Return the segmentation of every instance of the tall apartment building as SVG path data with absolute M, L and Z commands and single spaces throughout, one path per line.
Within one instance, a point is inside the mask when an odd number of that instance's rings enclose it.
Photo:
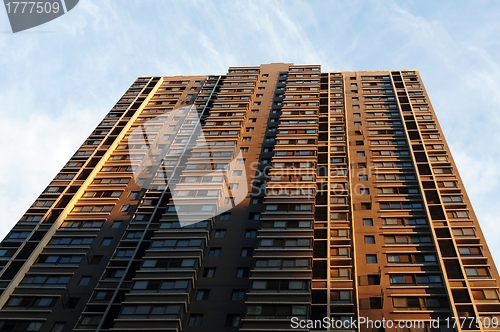
M 231 67 L 226 75 L 158 77 L 141 77 L 136 80 L 0 244 L 0 331 L 220 331 L 328 331 L 324 317 L 331 318 L 342 331 L 500 331 L 499 276 L 418 71 L 321 72 L 320 66 L 277 63 L 251 67 Z M 424 326 L 407 328 L 397 325 L 410 321 L 424 321 Z M 349 325 L 357 319 L 372 319 L 372 325 Z M 457 317 L 469 317 L 464 323 L 453 326 Z

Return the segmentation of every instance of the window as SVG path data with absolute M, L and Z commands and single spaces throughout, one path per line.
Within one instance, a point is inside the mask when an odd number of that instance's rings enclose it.
M 281 304 L 277 305 L 273 304 L 269 304 L 267 305 L 251 305 L 247 306 L 246 317 L 252 319 L 265 319 L 263 318 L 272 319 L 276 318 L 281 319 L 288 319 L 292 317 L 296 317 L 306 319 L 308 312 L 306 305 L 299 305 Z
M 36 309 L 40 310 L 41 309 L 50 308 L 54 306 L 57 298 L 51 297 L 25 296 L 11 296 L 5 304 L 4 309 L 8 310 L 31 309 Z
M 448 212 L 448 216 L 453 219 L 469 219 L 469 215 L 467 211 L 450 211 L 452 212 Z
M 81 320 L 78 325 L 79 328 L 86 329 L 96 329 L 100 322 L 102 318 L 102 315 L 85 315 Z
M 196 248 L 203 248 L 203 240 L 201 239 L 162 239 L 160 240 L 153 240 L 150 247 L 151 250 L 158 250 L 169 249 L 180 250 Z
M 181 305 L 146 305 L 140 304 L 142 305 L 127 305 L 123 306 L 122 313 L 117 317 L 122 318 L 132 318 L 136 319 L 143 318 L 179 318 L 181 311 Z
M 134 252 L 134 249 L 120 249 L 116 251 L 115 258 L 120 259 L 129 259 L 133 256 Z
M 249 213 L 249 220 L 260 220 L 261 215 L 259 214 L 261 213 Z
M 241 318 L 241 316 L 237 314 L 228 314 L 226 318 L 225 325 L 227 327 L 239 327 Z
M 120 228 L 120 227 L 122 223 L 121 221 L 114 221 L 111 227 L 111 228 L 115 229 Z
M 220 256 L 221 250 L 221 248 L 210 248 L 209 252 L 209 256 L 212 257 L 216 257 Z
M 472 279 L 481 278 L 491 278 L 489 271 L 487 267 L 466 267 L 465 270 L 467 277 Z
M 129 198 L 130 198 L 134 200 L 137 200 L 139 198 L 140 194 L 140 192 L 138 191 L 132 191 L 131 193 L 130 191 Z
M 255 205 L 256 204 L 260 204 L 262 203 L 262 199 L 257 198 L 253 198 L 251 202 L 251 204 Z
M 359 113 L 353 113 L 353 116 L 355 117 L 359 117 L 362 115 Z
M 92 278 L 91 276 L 82 276 L 79 282 L 79 285 L 82 286 L 87 286 L 90 282 Z
M 359 180 L 360 181 L 367 181 L 368 179 L 368 175 L 360 175 L 358 176 Z
M 129 240 L 136 239 L 140 239 L 142 237 L 143 233 L 143 231 L 130 231 L 126 233 L 125 238 L 125 239 Z
M 45 287 L 53 287 L 66 286 L 69 282 L 72 276 L 67 275 L 27 275 L 22 281 L 23 286 Z
M 363 151 L 357 151 L 357 156 L 360 157 L 365 156 L 365 152 Z
M 108 291 L 97 291 L 95 294 L 93 299 L 96 301 L 103 301 L 111 299 L 112 293 Z
M 453 227 L 452 232 L 455 237 L 475 237 L 475 232 L 474 228 L 454 228 Z
M 494 289 L 485 289 L 483 290 L 476 290 L 472 291 L 474 299 L 479 300 L 498 300 L 495 302 L 498 302 L 499 297 L 497 291 Z
M 482 253 L 480 247 L 459 247 L 458 249 L 461 256 L 475 256 L 482 257 Z
M 255 238 L 257 235 L 257 230 L 251 229 L 247 229 L 245 232 L 245 237 L 248 238 Z
M 40 255 L 36 262 L 37 265 L 79 265 L 83 258 L 83 256 L 79 255 Z
M 370 305 L 370 309 L 382 309 L 382 299 L 379 297 L 370 297 L 369 300 Z
M 241 251 L 240 256 L 243 257 L 252 257 L 253 255 L 253 249 L 255 248 L 242 248 Z
M 188 326 L 201 326 L 201 324 L 203 320 L 203 314 L 191 314 L 190 318 L 189 316 Z
M 125 270 L 123 269 L 110 269 L 106 272 L 106 276 L 105 279 L 115 279 L 123 277 L 125 274 Z
M 369 195 L 370 193 L 369 188 L 361 188 L 360 190 L 360 194 L 363 195 Z
M 29 236 L 30 232 L 11 232 L 11 233 L 8 237 L 8 239 L 13 240 L 21 239 L 25 239 Z
M 231 300 L 235 301 L 240 300 L 244 300 L 245 298 L 246 293 L 245 290 L 237 289 L 235 290 L 233 290 L 231 296 Z
M 187 293 L 189 290 L 190 282 L 187 280 L 169 280 L 165 281 L 159 280 L 138 280 L 134 282 L 132 292 L 138 293 L 142 292 L 155 293 Z
M 367 244 L 375 244 L 375 237 L 372 235 L 366 235 L 368 236 L 364 236 L 364 243 Z
M 51 332 L 64 332 L 64 330 L 65 322 L 58 322 L 56 323 L 55 323 L 51 330 Z M 29 331 L 31 330 L 26 330 Z
M 236 278 L 247 278 L 249 275 L 249 268 L 237 268 L 236 274 Z
M 421 203 L 403 202 L 381 202 L 380 205 L 380 209 L 383 210 L 397 210 L 416 209 L 422 209 L 422 206 L 423 207 Z
M 224 229 L 217 229 L 219 230 L 215 230 L 214 237 L 217 238 L 221 238 L 225 237 L 226 233 L 226 230 Z
M 207 300 L 209 296 L 210 290 L 206 289 L 201 289 L 197 291 L 195 299 L 198 300 Z
M 104 238 L 101 243 L 101 246 L 110 246 L 112 241 L 112 238 Z
M 295 280 L 291 281 L 287 280 L 256 280 L 252 282 L 252 289 L 257 290 L 261 292 L 263 291 L 274 292 L 292 292 L 290 291 L 298 292 L 307 290 L 308 286 L 308 282 L 304 280 Z
M 462 203 L 463 201 L 462 197 L 458 195 L 453 195 L 451 196 L 442 196 L 443 203 Z
M 158 258 L 156 259 L 145 259 L 142 264 L 142 269 L 147 270 L 190 270 L 195 268 L 196 263 L 196 259 L 192 258 L 169 258 L 171 259 L 165 258 Z
M 216 268 L 211 268 L 213 267 L 207 268 L 209 267 L 205 268 L 204 267 L 203 273 L 203 277 L 208 278 L 213 278 L 215 274 Z
M 371 203 L 361 203 L 361 210 L 371 210 L 372 208 L 372 207 Z
M 367 278 L 368 285 L 380 285 L 380 276 L 376 274 L 374 275 L 368 275 Z
M 385 243 L 388 244 L 427 244 L 431 243 L 431 237 L 422 235 L 421 236 L 415 235 L 409 235 L 411 236 L 403 235 L 387 235 L 389 236 L 385 236 Z
M 367 254 L 366 257 L 366 263 L 369 264 L 376 264 L 377 262 L 377 258 L 376 254 Z
M 49 243 L 49 245 L 60 246 L 84 246 L 89 245 L 93 242 L 93 238 L 91 237 L 54 237 Z
M 373 226 L 373 219 L 371 218 L 363 218 L 363 226 Z

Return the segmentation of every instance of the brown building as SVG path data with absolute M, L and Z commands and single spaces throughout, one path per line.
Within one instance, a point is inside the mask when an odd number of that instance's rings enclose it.
M 277 63 L 252 67 L 231 67 L 226 75 L 138 78 L 0 244 L 0 331 L 310 331 L 500 331 L 499 276 L 420 77 L 417 71 L 321 72 L 320 66 Z

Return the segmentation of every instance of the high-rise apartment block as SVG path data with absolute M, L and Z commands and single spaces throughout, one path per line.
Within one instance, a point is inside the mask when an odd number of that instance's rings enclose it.
M 184 331 L 386 331 L 499 331 L 500 307 L 498 273 L 417 70 L 390 71 L 322 72 L 319 65 L 274 64 L 248 67 L 231 67 L 225 75 L 138 78 L 4 239 L 0 249 L 0 331 Z M 420 326 L 408 326 L 409 321 L 419 322 Z

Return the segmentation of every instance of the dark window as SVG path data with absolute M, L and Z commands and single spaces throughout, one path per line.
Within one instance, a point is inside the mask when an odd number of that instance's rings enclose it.
M 79 282 L 79 285 L 82 286 L 87 286 L 91 280 L 92 277 L 90 276 L 82 276 Z
M 260 213 L 250 213 L 249 215 L 249 219 L 252 220 L 260 220 L 260 215 L 261 217 Z
M 203 277 L 209 278 L 213 278 L 215 274 L 216 268 L 208 268 L 208 267 L 203 270 Z
M 188 322 L 188 326 L 201 326 L 203 318 L 203 314 L 191 314 Z
M 374 297 L 369 299 L 370 301 L 370 309 L 382 309 L 382 299 L 379 297 Z
M 101 246 L 109 246 L 111 244 L 112 240 L 112 238 L 104 238 L 101 243 Z
M 377 258 L 376 254 L 367 254 L 366 257 L 366 263 L 369 264 L 376 264 L 377 262 Z
M 249 275 L 249 268 L 238 268 L 236 272 L 236 277 L 239 278 L 247 278 Z
M 372 207 L 371 203 L 361 203 L 361 209 L 364 210 L 371 210 L 372 208 Z
M 241 316 L 236 314 L 228 314 L 226 319 L 225 326 L 228 327 L 239 327 L 241 318 Z
M 371 218 L 364 218 L 363 221 L 363 226 L 373 226 L 373 219 Z
M 53 327 L 52 326 L 51 332 L 63 332 L 64 330 L 65 322 L 56 322 Z
M 257 230 L 249 229 L 248 228 L 245 232 L 245 237 L 248 238 L 253 238 L 257 236 Z
M 255 248 L 242 248 L 241 251 L 241 257 L 252 257 L 253 255 L 253 249 Z
M 244 300 L 246 292 L 243 290 L 234 290 L 232 291 L 231 300 L 237 301 L 235 300 Z
M 220 256 L 221 250 L 221 248 L 211 248 L 209 251 L 209 256 L 212 257 L 216 257 Z
M 209 296 L 210 290 L 206 289 L 201 289 L 197 291 L 196 296 L 196 300 L 207 300 Z
M 368 285 L 380 285 L 380 276 L 378 275 L 369 275 L 367 276 L 368 281 Z
M 219 229 L 215 231 L 214 237 L 217 238 L 221 238 L 225 237 L 226 233 L 226 230 L 224 229 Z
M 122 223 L 121 221 L 117 221 L 113 222 L 113 223 L 111 227 L 112 228 L 117 229 L 115 228 L 120 228 L 120 227 Z
M 367 244 L 375 244 L 375 237 L 371 235 L 366 235 L 368 236 L 364 236 L 364 243 Z

